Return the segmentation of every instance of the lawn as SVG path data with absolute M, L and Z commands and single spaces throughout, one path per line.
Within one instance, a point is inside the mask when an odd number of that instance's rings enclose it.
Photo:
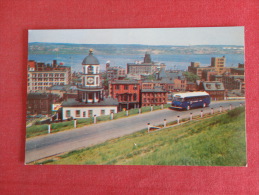
M 42 125 L 33 125 L 29 127 L 26 128 L 26 138 L 29 138 L 41 135 L 47 134 L 48 132 L 48 127 L 47 123 Z M 51 133 L 54 133 L 74 128 L 74 121 L 66 121 L 64 122 L 52 123 L 51 126 Z M 137 107 L 136 109 L 132 109 L 128 111 L 128 116 L 126 115 L 126 111 L 119 112 L 114 114 L 114 119 L 133 116 L 134 115 L 139 114 L 139 110 Z M 90 118 L 82 119 L 78 119 L 77 122 L 77 127 L 80 127 L 92 124 L 94 123 L 94 118 L 92 117 Z M 111 116 L 109 115 L 103 115 L 105 116 L 100 116 L 96 118 L 96 123 L 111 120 Z M 151 111 L 151 107 L 149 106 L 147 107 L 142 107 L 141 109 L 141 113 L 149 112 Z M 156 110 L 161 109 L 161 106 L 154 106 L 152 110 Z M 167 104 L 162 106 L 164 107 L 162 108 L 167 108 L 171 105 Z
M 98 145 L 79 150 L 77 150 L 47 159 L 36 162 L 36 164 L 99 164 L 103 165 L 107 164 L 120 165 L 183 165 L 206 166 L 246 166 L 246 145 L 245 122 L 245 111 L 244 107 L 239 107 L 226 113 L 203 120 L 195 121 L 172 127 L 149 133 L 145 130 L 115 139 L 110 140 Z

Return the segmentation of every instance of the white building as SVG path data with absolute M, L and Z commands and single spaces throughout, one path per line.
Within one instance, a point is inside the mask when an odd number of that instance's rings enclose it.
M 50 87 L 54 85 L 67 85 L 70 83 L 71 79 L 71 67 L 59 65 L 58 66 L 56 60 L 54 60 L 52 65 L 46 65 L 43 63 L 38 63 L 34 61 L 29 61 L 28 64 L 28 75 L 27 92 L 39 92 L 37 91 L 43 92 L 45 91 Z
M 90 50 L 89 55 L 85 57 L 82 63 L 83 68 L 82 81 L 81 85 L 78 86 L 78 99 L 70 99 L 62 103 L 62 111 L 63 121 L 71 117 L 76 118 L 86 118 L 93 117 L 94 115 L 98 116 L 107 115 L 111 113 L 117 113 L 118 102 L 117 99 L 109 98 L 104 98 L 103 88 L 101 84 L 100 70 L 100 66 L 99 62 L 97 58 L 93 56 L 93 52 L 94 51 Z

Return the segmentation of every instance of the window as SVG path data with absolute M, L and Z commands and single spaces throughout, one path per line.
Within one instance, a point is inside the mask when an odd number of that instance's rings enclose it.
M 76 110 L 75 113 L 76 117 L 80 117 L 80 110 Z
M 83 117 L 86 117 L 86 112 L 84 110 L 83 114 Z
M 94 70 L 93 66 L 88 66 L 88 74 L 93 74 L 93 68 Z
M 135 92 L 133 96 L 133 101 L 137 101 L 137 94 Z
M 206 84 L 206 87 L 209 89 L 211 89 L 211 84 Z
M 128 85 L 124 85 L 124 90 L 128 90 Z
M 88 110 L 88 117 L 92 117 L 93 115 L 93 110 Z
M 115 85 L 115 89 L 118 90 L 120 89 L 120 86 L 119 85 Z
M 66 110 L 66 117 L 71 117 L 71 113 L 70 110 Z
M 105 115 L 105 110 L 101 110 L 101 114 L 100 112 L 101 116 Z
M 221 85 L 220 84 L 216 84 L 216 88 L 219 89 L 220 89 Z

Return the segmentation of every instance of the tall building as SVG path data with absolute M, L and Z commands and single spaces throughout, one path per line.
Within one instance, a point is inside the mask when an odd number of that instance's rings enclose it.
M 160 70 L 160 68 L 164 67 L 167 65 L 160 63 L 156 63 L 152 61 L 151 62 L 151 57 L 149 53 L 146 52 L 145 54 L 144 61 L 142 62 L 131 63 L 127 63 L 127 74 L 146 75 L 152 74 Z
M 95 103 L 99 102 L 104 99 L 103 98 L 103 89 L 101 85 L 100 74 L 100 67 L 99 62 L 97 58 L 93 56 L 93 54 L 92 50 L 90 50 L 89 55 L 84 59 L 82 63 L 83 69 L 82 80 L 82 84 L 78 86 L 78 100 L 82 102 L 89 103 Z
M 70 83 L 71 81 L 71 67 L 61 65 L 58 65 L 56 60 L 53 60 L 53 61 L 52 65 L 37 62 L 33 61 L 28 61 L 28 76 L 27 91 L 28 93 L 33 92 L 44 92 L 50 87 L 54 85 L 66 85 Z
M 98 116 L 107 115 L 111 113 L 117 113 L 118 100 L 111 98 L 105 98 L 103 93 L 103 89 L 100 77 L 100 65 L 98 60 L 93 54 L 93 50 L 89 50 L 89 55 L 85 57 L 82 63 L 83 72 L 82 77 L 82 83 L 78 87 L 78 99 L 69 99 L 62 103 L 62 115 L 63 121 L 71 117 L 74 118 L 86 118 L 93 117 L 94 115 Z
M 211 60 L 211 67 L 215 67 L 215 71 L 220 74 L 222 74 L 224 72 L 224 68 L 225 66 L 226 60 L 225 56 L 221 57 L 212 57 Z

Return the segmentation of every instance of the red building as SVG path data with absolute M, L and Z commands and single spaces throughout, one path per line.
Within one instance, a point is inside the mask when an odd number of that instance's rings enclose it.
M 119 110 L 127 109 L 138 108 L 139 107 L 140 97 L 140 85 L 137 81 L 133 80 L 116 80 L 109 83 L 109 93 L 110 97 L 118 99 L 119 105 Z
M 161 88 L 155 87 L 157 88 L 151 89 L 145 89 L 141 90 L 141 107 L 150 106 L 156 106 L 164 104 L 167 104 L 168 99 L 168 95 L 167 91 L 166 91 Z

